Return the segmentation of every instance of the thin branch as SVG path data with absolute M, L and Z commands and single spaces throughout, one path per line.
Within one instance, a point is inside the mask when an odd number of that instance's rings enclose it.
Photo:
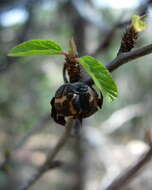
M 112 182 L 109 186 L 104 189 L 101 190 L 112 190 L 116 189 L 117 190 L 122 189 L 122 186 L 123 188 L 125 184 L 126 184 L 136 176 L 137 174 L 145 165 L 146 164 L 151 160 L 152 156 L 152 148 L 150 148 L 147 152 L 143 154 L 141 158 L 131 167 L 123 174 L 122 174 Z
M 125 186 L 123 185 L 125 185 L 136 176 L 141 169 L 152 159 L 152 130 L 149 130 L 147 134 L 148 134 L 148 138 L 150 147 L 148 151 L 142 155 L 138 161 L 129 168 L 123 173 L 119 176 L 111 183 L 106 187 L 104 188 L 100 188 L 103 190 L 118 190 L 123 189 L 121 188 Z
M 28 17 L 27 19 L 21 28 L 18 34 L 17 32 L 15 38 L 14 43 L 17 44 L 18 44 L 24 41 L 28 40 L 29 30 L 29 28 L 30 30 L 32 25 L 32 31 L 34 27 L 33 28 L 34 18 L 34 9 L 39 1 L 37 0 L 28 0 L 26 1 L 25 2 L 24 7 L 28 13 Z M 6 61 L 5 64 L 1 64 L 0 69 L 0 73 L 2 73 L 6 71 L 7 71 L 7 70 L 10 66 L 14 64 L 20 60 L 20 58 L 15 57 L 11 57 L 5 56 Z M 7 54 L 6 52 L 5 55 Z
M 105 36 L 103 42 L 99 44 L 99 45 L 91 54 L 91 56 L 95 57 L 96 56 L 100 53 L 104 51 L 102 50 L 107 50 L 107 49 L 110 45 L 112 42 L 114 36 L 117 29 L 117 25 L 114 25 L 111 30 L 108 31 Z
M 112 40 L 114 37 L 116 30 L 121 28 L 125 27 L 131 23 L 131 20 L 129 19 L 125 21 L 120 21 L 122 18 L 124 14 L 124 12 L 121 16 L 120 14 L 120 18 L 118 18 L 117 22 L 113 24 L 112 28 L 108 31 L 104 33 L 106 34 L 103 41 L 103 42 L 99 44 L 99 45 L 90 55 L 95 57 L 96 56 L 104 50 L 104 51 L 107 50 L 108 47 L 110 47 L 110 45 L 112 42 Z M 143 3 L 141 3 L 141 4 L 138 8 L 137 13 L 138 11 L 138 15 L 143 16 L 141 15 L 146 15 L 146 14 L 151 3 L 152 2 L 148 0 Z
M 27 189 L 39 179 L 44 173 L 50 169 L 52 169 L 52 167 L 49 167 L 55 162 L 53 161 L 56 156 L 61 149 L 62 149 L 69 138 L 70 137 L 70 133 L 72 128 L 75 124 L 75 120 L 71 119 L 70 118 L 65 127 L 65 131 L 63 135 L 59 140 L 55 147 L 54 147 L 53 151 L 50 152 L 47 157 L 45 162 L 44 163 L 34 175 L 26 182 L 18 188 L 16 189 L 19 190 L 25 190 Z
M 141 117 L 149 111 L 149 109 L 145 106 L 145 102 L 140 103 L 136 104 L 128 105 L 123 108 L 120 109 L 112 113 L 112 115 L 100 125 L 101 129 L 102 129 L 102 133 L 108 135 L 106 134 L 110 135 L 111 134 L 120 128 L 123 127 L 126 122 L 128 122 L 137 117 Z
M 103 40 L 102 43 L 100 43 L 98 47 L 90 54 L 91 56 L 95 57 L 100 53 L 108 49 L 114 38 L 114 36 L 116 32 L 119 28 L 125 27 L 130 24 L 131 20 L 129 20 L 121 22 L 120 21 L 123 15 L 121 14 L 119 19 L 114 23 L 111 29 L 108 30 L 110 31 L 105 32 L 105 35 Z
M 6 171 L 7 167 L 10 163 L 11 158 L 12 160 L 13 155 L 17 154 L 16 153 L 16 150 L 20 149 L 31 136 L 36 133 L 43 128 L 44 128 L 44 127 L 48 122 L 49 120 L 50 122 L 50 114 L 47 115 L 40 120 L 33 128 L 29 130 L 25 136 L 21 138 L 22 139 L 18 141 L 16 145 L 11 149 L 13 150 L 10 150 L 10 156 L 5 158 L 3 162 L 1 163 L 0 164 L 0 170 Z
M 44 164 L 35 174 L 33 174 L 29 180 L 23 184 L 18 188 L 16 189 L 19 190 L 25 190 L 27 189 L 39 179 L 44 173 L 48 170 L 54 169 L 61 166 L 62 164 L 62 162 L 58 161 L 51 161 L 48 166 L 44 168 L 46 169 L 43 168 Z
M 111 72 L 119 67 L 124 64 L 135 59 L 139 58 L 152 53 L 152 44 L 146 46 L 145 47 L 139 48 L 130 52 L 124 53 L 121 54 L 117 57 L 111 62 L 106 65 L 107 69 Z
M 43 129 L 41 128 L 45 129 L 44 128 L 48 123 L 49 122 L 51 121 L 51 117 L 50 114 L 46 114 L 48 115 L 43 116 L 37 124 L 28 131 L 26 135 L 21 138 L 17 143 L 14 148 L 14 151 L 17 149 L 21 148 L 33 134 L 37 133 Z
M 124 53 L 122 53 L 115 58 L 114 60 L 107 64 L 106 65 L 107 69 L 111 72 L 113 71 L 122 65 L 129 62 L 130 61 L 131 61 L 144 56 L 152 53 L 152 44 L 146 46 L 145 47 L 139 48 L 130 52 Z M 94 83 L 92 79 L 91 78 L 87 80 L 84 82 L 90 85 L 93 85 Z

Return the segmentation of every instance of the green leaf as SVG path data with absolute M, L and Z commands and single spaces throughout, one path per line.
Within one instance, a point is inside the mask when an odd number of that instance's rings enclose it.
M 55 42 L 54 41 L 46 40 L 33 40 L 25 42 L 24 42 L 11 49 L 8 55 L 9 56 L 25 56 L 42 54 L 46 55 L 61 54 L 62 54 L 62 47 Z
M 92 78 L 94 82 L 97 87 L 107 99 L 110 103 L 111 102 L 117 98 L 118 94 L 117 86 L 116 85 L 111 75 L 104 65 L 100 62 L 94 58 L 90 56 L 84 56 L 79 59 L 79 61 L 80 63 Z
M 147 16 L 142 16 L 134 15 L 133 17 L 132 15 L 132 20 L 131 21 L 132 25 L 137 33 L 138 32 L 144 31 L 147 25 L 145 21 L 143 21 L 146 17 Z

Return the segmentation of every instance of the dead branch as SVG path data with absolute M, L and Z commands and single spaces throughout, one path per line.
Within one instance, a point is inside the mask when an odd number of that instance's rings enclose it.
M 72 128 L 75 124 L 75 120 L 71 119 L 69 119 L 69 121 L 67 123 L 65 127 L 65 131 L 64 134 L 63 134 L 54 148 L 50 153 L 49 152 L 45 162 L 44 163 L 34 175 L 28 180 L 18 188 L 16 189 L 19 190 L 25 190 L 27 189 L 39 179 L 43 174 L 49 170 L 54 168 L 55 167 L 53 163 L 55 162 L 53 161 L 56 156 L 61 149 L 62 149 L 69 138 L 70 137 L 70 133 Z M 52 166 L 54 167 L 51 167 Z
M 119 129 L 124 126 L 125 123 L 128 122 L 137 117 L 141 117 L 149 111 L 149 109 L 145 109 L 144 103 L 140 103 L 136 104 L 128 105 L 127 106 L 118 110 L 113 113 L 112 114 L 108 119 L 103 122 L 102 122 L 101 126 L 102 132 L 103 133 L 107 135 L 109 135 L 114 132 L 118 129 Z
M 130 182 L 130 180 L 134 180 L 133 179 L 139 172 L 152 158 L 152 130 L 150 130 L 146 133 L 149 144 L 149 146 L 150 146 L 148 151 L 143 154 L 136 163 L 135 163 L 131 166 L 125 171 L 117 177 L 117 178 L 113 180 L 113 182 L 108 185 L 103 189 L 102 187 L 102 190 L 118 190 L 122 189 L 122 187 Z
M 12 159 L 13 155 L 15 155 L 17 150 L 20 149 L 31 136 L 36 133 L 43 128 L 44 128 L 44 127 L 48 122 L 49 120 L 50 122 L 50 114 L 45 116 L 44 116 L 33 128 L 29 130 L 25 136 L 20 139 L 22 140 L 19 140 L 12 150 L 9 150 L 10 154 L 9 156 L 5 158 L 5 160 L 1 163 L 0 164 L 0 170 L 5 171 L 6 171 L 7 166 L 10 164 L 10 160 Z

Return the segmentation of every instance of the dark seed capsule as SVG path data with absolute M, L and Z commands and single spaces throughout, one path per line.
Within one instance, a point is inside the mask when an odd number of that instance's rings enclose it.
M 54 98 L 51 104 L 52 104 L 52 116 L 57 123 L 64 123 L 64 117 L 68 117 L 81 119 L 85 117 L 88 117 L 95 113 L 98 109 L 100 107 L 101 109 L 103 98 L 101 93 L 101 98 L 99 98 L 97 93 L 93 88 L 89 86 L 84 83 L 80 82 L 75 82 L 77 83 L 67 83 L 63 85 L 57 90 Z M 59 121 L 58 122 L 58 117 L 61 120 Z

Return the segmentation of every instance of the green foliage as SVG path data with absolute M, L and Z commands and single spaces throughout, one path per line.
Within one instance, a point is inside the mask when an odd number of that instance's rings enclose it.
M 111 102 L 117 98 L 118 94 L 117 86 L 116 85 L 111 75 L 104 65 L 94 58 L 90 56 L 84 56 L 80 58 L 80 63 L 85 69 L 92 78 L 95 84 L 107 99 L 110 103 Z
M 140 32 L 144 30 L 145 30 L 145 29 L 147 25 L 143 20 L 147 17 L 146 16 L 142 16 L 134 15 L 133 17 L 132 15 L 132 20 L 131 21 L 132 25 L 134 28 L 136 32 Z
M 111 102 L 117 98 L 118 94 L 117 87 L 114 81 L 113 80 L 111 75 L 104 65 L 94 58 L 90 56 L 84 56 L 79 59 L 81 64 L 92 78 L 95 84 L 107 99 L 110 103 Z M 57 54 L 61 54 L 66 56 L 69 54 L 64 54 L 62 50 L 62 47 L 55 42 L 54 41 L 44 40 L 32 40 L 20 44 L 11 50 L 8 55 L 11 56 L 24 56 L 40 54 L 50 54 L 48 55 Z M 76 46 L 75 47 L 74 41 L 71 40 L 71 44 L 70 45 L 71 51 L 75 54 L 71 56 L 73 56 L 77 53 Z
M 54 41 L 46 40 L 33 40 L 25 42 L 24 42 L 18 45 L 12 49 L 10 51 L 8 55 L 9 56 L 25 56 L 42 54 L 46 55 L 61 54 L 62 54 L 62 47 L 55 42 Z

